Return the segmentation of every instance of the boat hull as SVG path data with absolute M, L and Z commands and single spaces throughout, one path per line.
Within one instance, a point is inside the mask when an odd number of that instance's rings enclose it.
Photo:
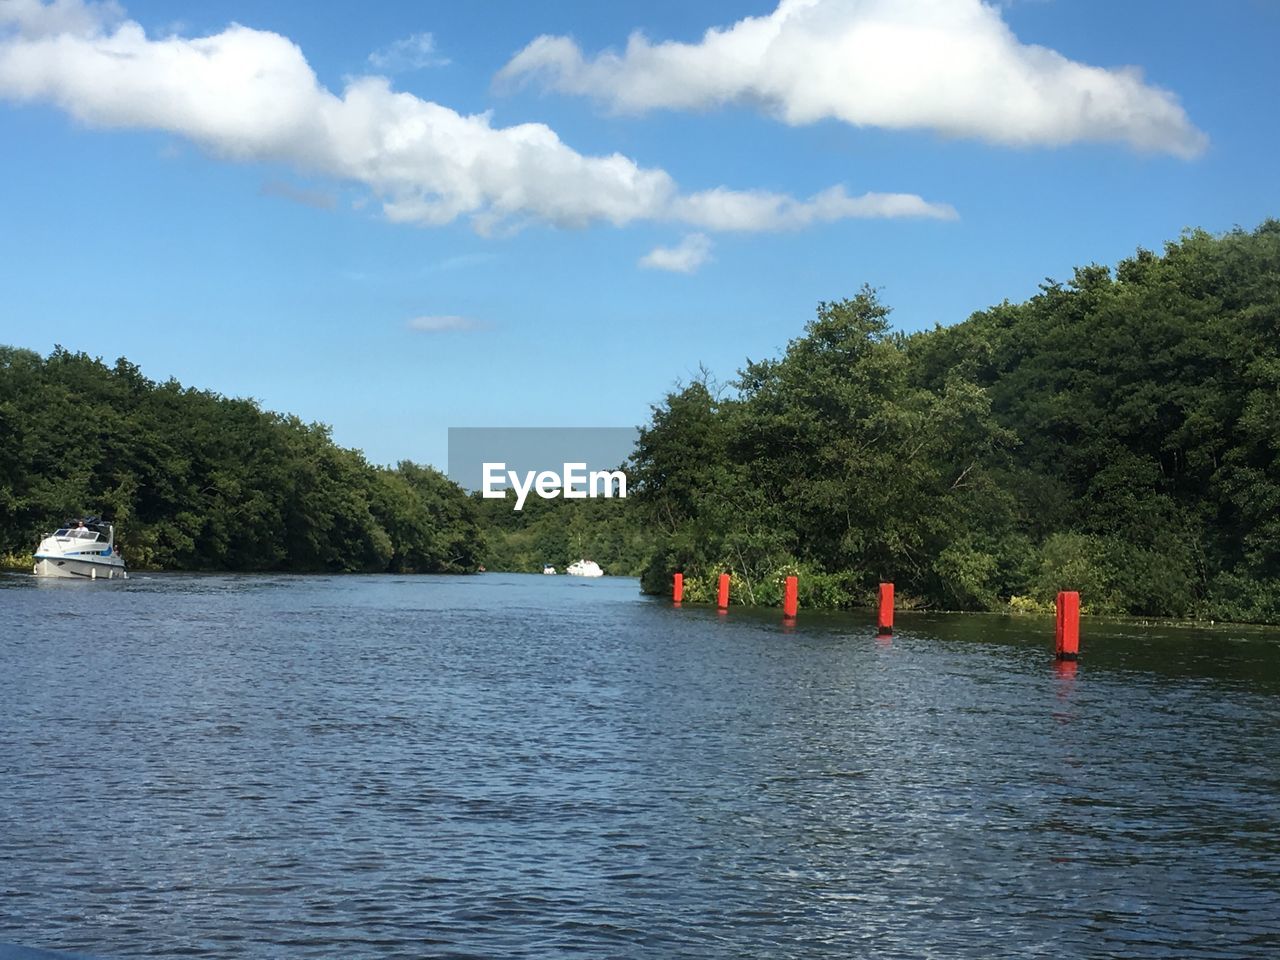
M 103 580 L 127 579 L 127 571 L 123 562 L 117 558 L 107 557 L 95 559 L 64 556 L 62 557 L 36 557 L 33 573 L 38 577 Z

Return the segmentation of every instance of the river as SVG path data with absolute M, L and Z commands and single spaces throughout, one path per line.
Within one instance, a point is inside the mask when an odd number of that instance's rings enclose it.
M 717 612 L 639 596 L 635 581 L 489 574 L 465 578 L 140 575 L 125 583 L 54 582 L 0 575 L 0 941 L 108 957 L 690 957 L 707 958 L 1272 957 L 1280 954 L 1280 634 L 1226 626 L 1192 629 L 1083 621 L 1080 664 L 1054 663 L 1052 619 L 899 614 L 898 634 L 877 639 L 869 615 L 806 614 L 789 630 L 774 612 Z

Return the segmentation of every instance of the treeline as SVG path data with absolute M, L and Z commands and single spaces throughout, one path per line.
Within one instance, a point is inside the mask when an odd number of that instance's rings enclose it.
M 645 570 L 644 588 L 665 593 L 672 570 L 685 571 L 688 596 L 708 598 L 716 573 L 732 571 L 736 598 L 776 604 L 783 574 L 800 572 L 803 603 L 824 606 L 866 605 L 879 579 L 894 580 L 901 598 L 927 606 L 979 610 L 1045 605 L 1059 589 L 1078 589 L 1092 611 L 1280 623 L 1280 222 L 1271 219 L 1251 232 L 1189 232 L 1158 255 L 1144 249 L 1115 267 L 1080 267 L 1069 284 L 1049 283 L 1024 304 L 1005 302 L 955 325 L 910 335 L 892 332 L 874 289 L 818 307 L 817 316 L 779 358 L 747 363 L 727 389 L 696 381 L 666 396 L 643 431 L 631 473 L 641 517 L 661 541 Z
M 513 511 L 514 494 L 508 492 L 507 499 L 484 499 L 477 493 L 472 497 L 485 532 L 484 564 L 488 570 L 530 573 L 541 573 L 544 564 L 552 564 L 561 574 L 570 563 L 580 559 L 595 560 L 609 576 L 639 576 L 653 552 L 654 543 L 633 499 L 543 499 L 537 496 L 528 497 L 521 511 Z
M 405 462 L 391 470 L 370 465 L 359 452 L 336 446 L 327 427 L 259 409 L 257 403 L 184 387 L 175 381 L 154 383 L 123 358 L 110 367 L 84 354 L 57 349 L 46 359 L 28 350 L 0 347 L 0 554 L 27 562 L 38 539 L 66 518 L 92 511 L 114 522 L 128 563 L 141 568 L 207 570 L 468 572 L 477 568 L 484 545 L 474 506 L 463 492 L 435 470 Z

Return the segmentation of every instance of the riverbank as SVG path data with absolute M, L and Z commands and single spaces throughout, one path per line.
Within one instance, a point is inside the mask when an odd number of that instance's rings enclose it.
M 1147 616 L 1126 616 L 1107 613 L 1090 613 L 1087 608 L 1082 611 L 1082 621 L 1088 624 L 1125 626 L 1139 628 L 1202 629 L 1244 629 L 1280 639 L 1280 625 L 1190 617 L 1178 618 Z M 1054 614 L 1052 603 L 1027 602 L 1029 598 L 1014 598 L 1007 607 L 981 611 L 930 608 L 914 602 L 897 610 L 898 614 L 968 618 L 1010 618 L 1029 621 L 1050 621 Z M 267 571 L 263 570 L 211 571 L 170 570 L 129 566 L 132 573 L 208 577 L 253 575 L 267 577 L 280 576 L 364 578 L 380 576 L 376 572 L 336 573 L 329 571 Z M 817 606 L 801 603 L 801 616 L 865 615 L 870 622 L 875 618 L 875 605 L 869 602 L 858 606 Z M 399 576 L 427 577 L 440 575 L 454 577 L 515 575 L 520 576 L 538 573 L 530 570 L 488 570 L 484 571 L 408 574 Z M 32 565 L 31 556 L 11 555 L 0 556 L 0 573 L 30 574 Z M 780 604 L 746 604 L 735 601 L 730 609 L 734 611 L 748 611 L 753 615 L 780 614 Z M 687 592 L 682 605 L 692 608 L 714 609 L 713 597 L 691 599 Z M 615 582 L 637 580 L 632 576 L 607 575 L 603 580 Z M 660 598 L 656 593 L 645 595 Z
M 1159 629 L 1247 630 L 1280 640 L 1280 625 L 1276 624 L 1194 618 L 1178 618 L 1127 616 L 1108 613 L 1081 612 L 1081 620 L 1083 624 Z M 933 608 L 918 606 L 896 609 L 895 616 L 938 617 L 1025 621 L 1041 621 L 1050 625 L 1048 635 L 1052 639 L 1052 624 L 1055 613 L 1052 604 L 1047 604 L 1043 610 L 1012 606 L 1002 609 L 976 611 Z M 873 604 L 861 606 L 841 607 L 800 607 L 799 616 L 831 617 L 865 615 L 868 623 L 874 624 L 877 610 Z M 781 615 L 781 606 L 733 603 L 728 612 L 748 611 L 753 615 Z M 684 600 L 681 607 L 706 610 L 716 609 L 714 602 Z

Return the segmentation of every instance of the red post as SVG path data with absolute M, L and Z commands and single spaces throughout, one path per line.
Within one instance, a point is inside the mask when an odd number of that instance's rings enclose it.
M 682 603 L 683 593 L 683 573 L 676 572 L 673 578 L 673 603 L 678 604 Z
M 730 585 L 730 575 L 727 573 L 723 573 L 719 576 L 718 589 L 718 597 L 717 604 L 720 609 L 724 610 L 729 607 Z
M 788 619 L 793 619 L 796 617 L 798 608 L 798 578 L 795 576 L 789 576 L 785 578 L 783 609 L 784 617 Z
M 894 584 L 890 582 L 881 582 L 879 588 L 878 633 L 884 635 L 893 633 L 894 605 Z
M 1075 591 L 1063 591 L 1057 595 L 1056 657 L 1061 660 L 1076 660 L 1079 652 L 1079 593 Z

